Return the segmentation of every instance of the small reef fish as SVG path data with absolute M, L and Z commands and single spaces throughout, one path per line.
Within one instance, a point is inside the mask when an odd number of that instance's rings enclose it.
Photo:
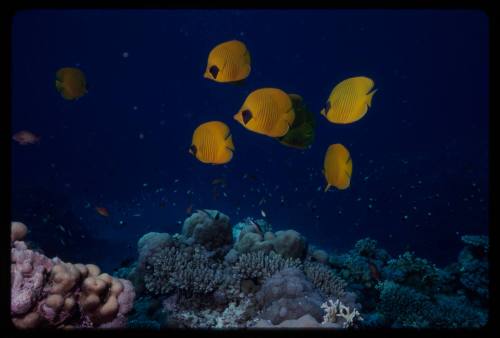
M 263 234 L 263 232 L 259 224 L 254 221 L 250 218 L 247 218 L 248 223 L 253 226 L 258 233 Z
M 246 46 L 243 42 L 236 40 L 233 40 L 224 42 L 214 47 L 210 52 L 208 57 L 206 69 L 204 75 L 205 78 L 218 82 L 225 83 L 237 83 L 248 77 L 251 69 L 251 61 L 250 54 Z
M 23 130 L 18 132 L 13 135 L 12 139 L 17 142 L 21 145 L 25 145 L 34 144 L 38 143 L 40 141 L 40 137 L 37 136 L 33 133 L 27 130 Z
M 220 185 L 225 186 L 226 182 L 224 178 L 217 178 L 212 181 L 212 185 Z
M 333 144 L 329 146 L 325 155 L 323 173 L 327 181 L 327 185 L 324 190 L 326 193 L 332 185 L 338 189 L 343 190 L 349 188 L 352 172 L 352 160 L 348 150 L 341 144 Z
M 211 218 L 215 220 L 218 220 L 220 216 L 220 213 L 217 211 L 215 216 L 212 216 L 209 212 L 204 209 L 197 209 L 196 212 L 200 212 L 205 214 Z
M 99 215 L 100 214 L 101 216 L 108 217 L 109 215 L 109 214 L 108 210 L 104 207 L 97 207 L 95 208 Z
M 65 67 L 58 70 L 56 74 L 56 80 L 55 82 L 56 88 L 64 99 L 69 100 L 77 99 L 83 96 L 87 93 L 87 87 L 86 79 L 84 73 L 80 69 L 72 67 Z
M 235 148 L 229 128 L 225 123 L 218 121 L 210 121 L 202 124 L 195 129 L 192 139 L 192 143 L 188 151 L 201 162 L 209 164 L 222 164 L 227 163 L 232 159 Z
M 334 87 L 329 97 L 325 106 L 321 111 L 321 115 L 325 116 L 331 123 L 346 124 L 355 122 L 359 120 L 367 113 L 368 109 L 371 105 L 372 99 L 377 89 L 372 91 L 374 84 L 373 80 L 367 77 L 359 76 L 361 77 L 354 77 L 344 80 Z
M 272 137 L 280 137 L 285 135 L 289 130 L 295 119 L 295 114 L 290 96 L 282 90 L 275 88 L 262 88 L 256 90 L 249 94 L 239 111 L 232 117 L 247 129 L 254 132 Z
M 380 273 L 376 266 L 372 263 L 369 263 L 369 267 L 371 276 L 374 280 L 379 281 L 380 281 L 381 275 L 380 277 Z

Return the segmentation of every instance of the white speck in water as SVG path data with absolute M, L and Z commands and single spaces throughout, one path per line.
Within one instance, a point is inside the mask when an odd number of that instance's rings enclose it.
M 125 52 L 122 53 L 123 58 L 128 58 L 129 54 L 129 53 L 125 51 Z
M 142 139 L 140 140 L 144 139 L 144 134 L 142 133 L 139 134 L 139 139 Z
M 136 110 L 134 111 L 138 110 L 138 106 L 133 106 L 133 110 Z

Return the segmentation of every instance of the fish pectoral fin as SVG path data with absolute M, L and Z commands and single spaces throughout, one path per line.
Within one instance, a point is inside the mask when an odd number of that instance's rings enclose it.
M 374 90 L 370 93 L 368 94 L 367 101 L 367 106 L 370 107 L 371 107 L 371 104 L 373 96 L 378 90 L 379 89 L 376 89 Z
M 327 192 L 331 186 L 332 185 L 328 184 L 327 185 L 324 190 L 324 192 Z
M 347 160 L 346 159 L 346 164 L 347 164 L 351 161 L 352 161 L 350 154 Z
M 351 179 L 351 173 L 350 175 L 348 171 L 345 171 L 345 174 L 349 177 L 347 178 Z

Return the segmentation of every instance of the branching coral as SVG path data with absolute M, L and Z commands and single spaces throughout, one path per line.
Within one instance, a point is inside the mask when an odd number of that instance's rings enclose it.
M 182 249 L 176 246 L 172 246 L 162 250 L 148 258 L 146 265 L 146 272 L 144 277 L 146 289 L 155 294 L 166 294 L 176 289 L 197 293 L 209 293 L 215 290 L 216 286 L 222 283 L 224 277 L 220 267 L 217 263 L 210 260 L 206 251 L 200 247 L 189 247 Z
M 429 327 L 430 324 L 429 317 L 432 312 L 432 304 L 429 297 L 423 294 L 418 292 L 411 288 L 399 285 L 391 281 L 385 281 L 378 284 L 376 287 L 380 292 L 379 302 L 377 306 L 378 311 L 383 315 L 388 322 L 393 323 L 393 326 L 414 327 Z
M 446 282 L 450 277 L 447 272 L 440 269 L 426 260 L 415 256 L 414 253 L 406 252 L 395 259 L 390 259 L 384 271 L 389 279 L 401 284 L 407 285 L 415 288 L 422 292 L 430 293 L 431 294 L 440 291 L 445 286 Z
M 323 318 L 323 323 L 336 323 L 341 320 L 344 328 L 348 328 L 354 326 L 358 321 L 362 321 L 364 317 L 362 317 L 357 309 L 351 309 L 345 305 L 338 299 L 334 302 L 331 298 L 320 306 L 325 310 L 325 314 Z
M 344 289 L 347 283 L 342 279 L 334 274 L 332 270 L 323 264 L 315 262 L 306 261 L 303 266 L 305 274 L 310 281 L 328 297 L 341 298 L 344 294 Z
M 240 255 L 238 260 L 235 265 L 234 269 L 241 279 L 264 279 L 285 268 L 292 267 L 301 267 L 301 261 L 298 259 L 284 258 L 280 255 L 273 252 L 267 254 L 262 251 L 258 251 Z

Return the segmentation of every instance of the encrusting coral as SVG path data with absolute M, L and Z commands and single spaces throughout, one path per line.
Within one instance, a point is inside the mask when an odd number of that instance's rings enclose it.
M 19 225 L 14 221 L 12 225 L 11 260 L 11 314 L 14 325 L 19 328 L 52 327 L 70 328 L 75 327 L 92 327 L 109 328 L 124 327 L 126 323 L 126 316 L 132 308 L 135 295 L 135 291 L 130 281 L 123 279 L 118 279 L 100 271 L 96 265 L 90 264 L 73 264 L 64 262 L 57 257 L 52 259 L 28 249 L 21 235 L 27 231 L 19 231 Z

